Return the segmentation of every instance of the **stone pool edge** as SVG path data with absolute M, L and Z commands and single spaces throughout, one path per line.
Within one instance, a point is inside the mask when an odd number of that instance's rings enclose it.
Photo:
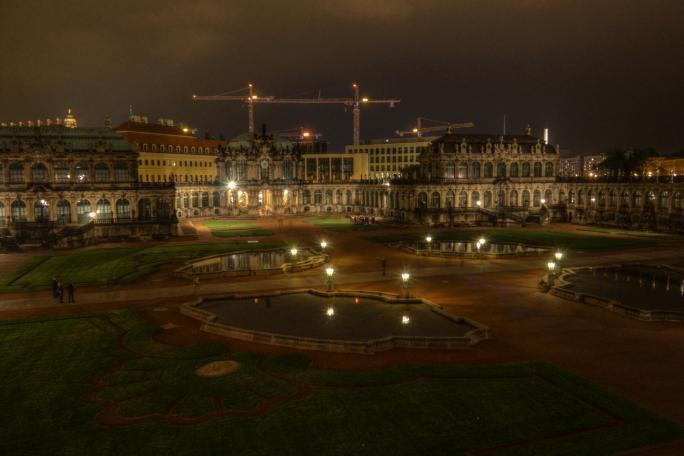
M 584 267 L 564 268 L 548 291 L 550 294 L 563 299 L 602 308 L 621 315 L 644 321 L 684 322 L 684 311 L 673 311 L 647 310 L 628 306 L 618 301 L 595 295 L 588 293 L 577 292 L 566 288 L 572 284 L 566 279 L 573 275 L 578 271 L 583 270 L 592 270 L 591 266 L 582 266 Z M 657 265 L 658 268 L 667 269 L 674 271 L 682 274 L 682 270 L 668 265 Z M 636 263 L 630 263 L 629 266 L 645 266 L 652 267 L 655 265 L 650 264 Z M 626 265 L 621 264 L 611 265 L 615 267 Z
M 434 312 L 456 323 L 465 323 L 475 328 L 462 336 L 444 337 L 388 336 L 383 338 L 364 341 L 352 341 L 310 338 L 238 328 L 217 322 L 217 314 L 198 308 L 205 298 L 199 297 L 179 305 L 180 313 L 203 322 L 200 330 L 206 332 L 244 341 L 301 349 L 362 354 L 373 354 L 397 348 L 420 349 L 469 349 L 481 341 L 492 338 L 490 328 L 466 317 L 454 316 L 444 311 L 439 305 L 422 298 L 401 298 L 397 295 L 382 292 L 350 290 L 340 290 L 329 292 L 306 288 L 292 290 L 255 294 L 235 294 L 212 296 L 210 300 L 223 299 L 237 299 L 270 297 L 291 294 L 307 293 L 327 297 L 354 297 L 378 299 L 390 304 L 425 304 Z

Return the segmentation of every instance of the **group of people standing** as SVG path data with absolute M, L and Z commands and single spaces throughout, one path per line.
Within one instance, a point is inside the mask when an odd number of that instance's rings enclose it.
M 52 283 L 53 297 L 59 300 L 60 303 L 64 303 L 64 293 L 65 289 L 63 283 L 55 278 L 53 278 Z M 68 283 L 66 286 L 67 297 L 68 299 L 67 303 L 75 303 L 74 293 L 76 289 L 72 283 Z

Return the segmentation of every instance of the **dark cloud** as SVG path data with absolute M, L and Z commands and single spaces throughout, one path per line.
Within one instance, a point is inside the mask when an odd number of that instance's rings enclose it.
M 374 97 L 402 97 L 401 105 L 393 110 L 377 106 L 363 112 L 363 137 L 387 136 L 397 128 L 408 127 L 417 115 L 448 120 L 473 120 L 481 131 L 500 131 L 503 114 L 507 114 L 510 129 L 519 130 L 528 122 L 537 127 L 551 127 L 553 140 L 578 151 L 593 151 L 616 145 L 651 145 L 664 149 L 684 149 L 681 82 L 684 75 L 684 34 L 678 21 L 684 16 L 683 2 L 676 0 L 592 0 L 406 0 L 192 1 L 24 1 L 0 0 L 0 101 L 0 119 L 25 119 L 59 115 L 70 105 L 85 124 L 99 124 L 106 113 L 119 121 L 127 115 L 129 104 L 150 117 L 171 117 L 193 123 L 203 129 L 232 135 L 244 130 L 246 113 L 241 105 L 192 104 L 191 93 L 218 93 L 242 87 L 251 80 L 266 94 L 281 96 L 321 93 L 325 96 L 348 96 L 352 80 L 360 82 L 366 93 Z M 294 106 L 258 106 L 256 119 L 278 130 L 306 124 L 322 131 L 338 149 L 351 138 L 351 116 L 340 107 Z

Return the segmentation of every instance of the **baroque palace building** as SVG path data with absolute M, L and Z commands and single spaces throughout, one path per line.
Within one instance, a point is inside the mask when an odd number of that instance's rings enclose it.
M 58 122 L 50 126 L 18 127 L 0 127 L 0 235 L 27 242 L 34 240 L 55 246 L 85 243 L 97 238 L 142 238 L 175 234 L 176 222 L 173 209 L 173 184 L 151 184 L 138 182 L 138 154 L 128 142 L 108 128 L 85 128 L 69 127 Z
M 0 126 L 0 239 L 37 240 L 52 246 L 78 245 L 97 239 L 150 237 L 176 234 L 178 219 L 221 215 L 358 214 L 380 217 L 402 223 L 433 225 L 490 224 L 501 225 L 560 222 L 564 221 L 669 230 L 684 230 L 683 204 L 684 181 L 648 179 L 618 182 L 601 179 L 565 178 L 558 176 L 559 150 L 528 133 L 521 135 L 448 134 L 440 137 L 422 138 L 412 146 L 385 144 L 386 151 L 375 145 L 365 153 L 359 148 L 347 148 L 347 154 L 312 152 L 311 145 L 264 132 L 243 134 L 229 141 L 202 139 L 169 123 L 160 126 L 130 121 L 116 128 L 74 128 L 69 128 L 59 121 L 49 126 Z M 369 162 L 370 152 L 380 157 L 404 157 L 397 168 L 370 171 L 371 164 L 382 167 L 382 160 Z

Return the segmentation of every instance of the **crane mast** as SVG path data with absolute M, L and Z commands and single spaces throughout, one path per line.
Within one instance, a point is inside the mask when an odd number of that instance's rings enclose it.
M 260 96 L 255 92 L 251 82 L 246 89 L 247 95 L 232 95 L 226 94 L 206 96 L 196 95 L 192 97 L 194 101 L 239 101 L 247 104 L 248 110 L 248 125 L 250 134 L 254 132 L 254 105 L 258 103 L 281 104 L 339 104 L 352 108 L 353 120 L 353 144 L 357 146 L 360 142 L 360 113 L 362 105 L 373 104 L 386 104 L 392 107 L 401 101 L 400 99 L 370 99 L 366 97 L 361 97 L 359 86 L 356 82 L 352 85 L 353 91 L 353 96 L 348 98 L 303 98 L 278 98 L 271 96 Z

